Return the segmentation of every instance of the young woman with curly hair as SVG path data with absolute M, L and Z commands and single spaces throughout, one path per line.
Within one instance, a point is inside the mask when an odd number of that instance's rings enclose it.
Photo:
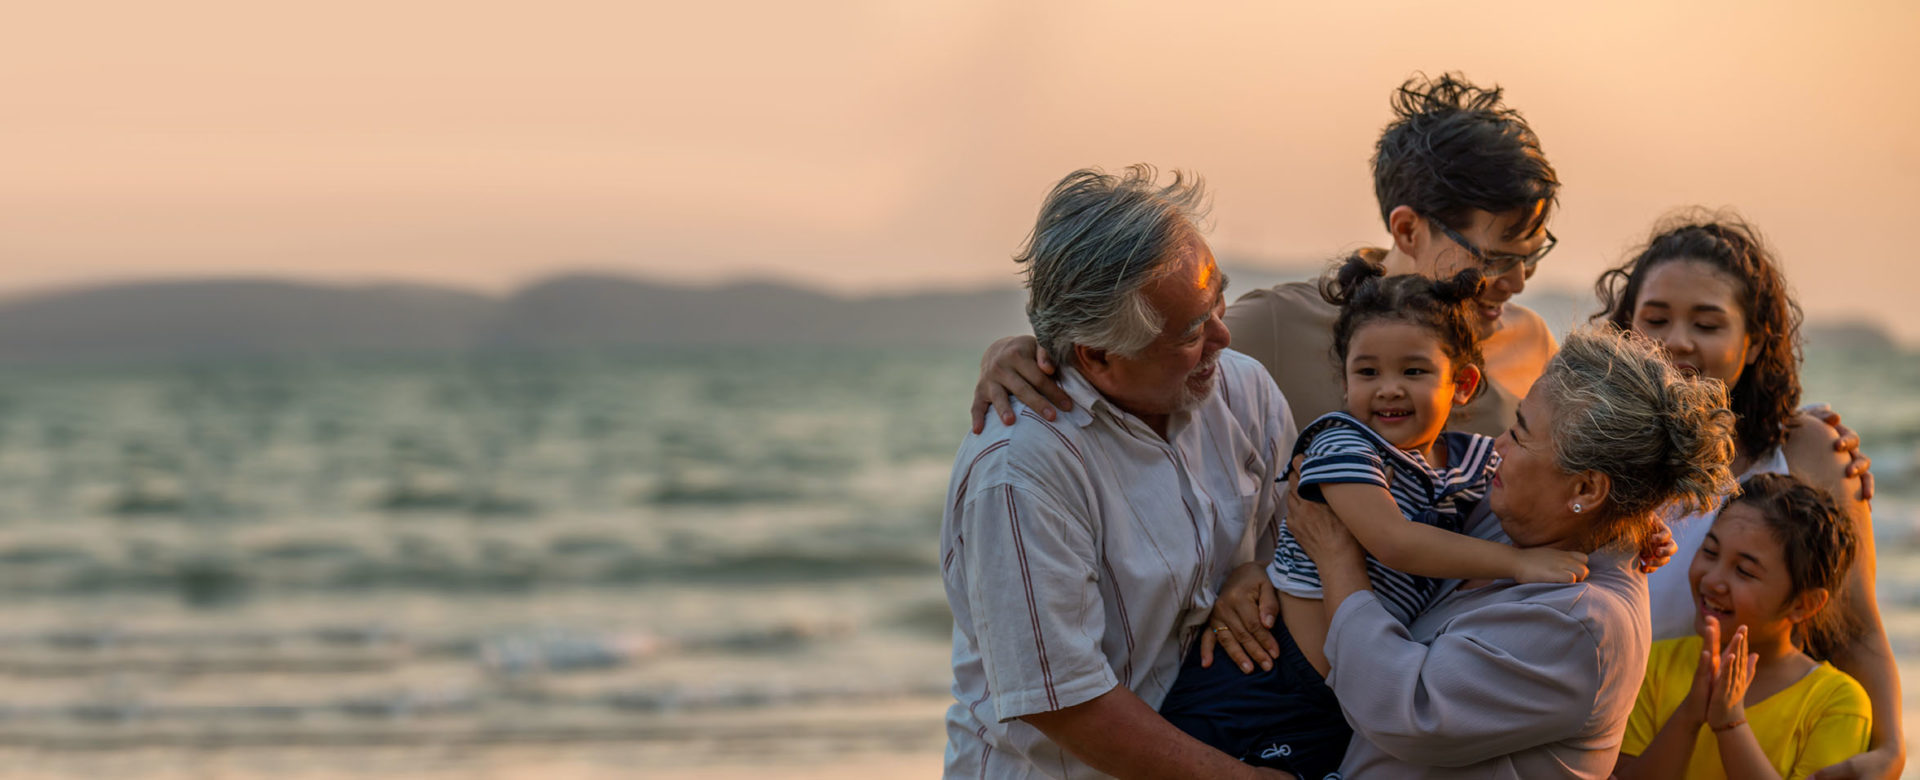
M 1596 317 L 1621 330 L 1639 332 L 1662 344 L 1676 367 L 1697 376 L 1717 380 L 1727 387 L 1730 410 L 1736 414 L 1734 473 L 1743 481 L 1760 474 L 1795 474 L 1832 492 L 1846 510 L 1860 544 L 1858 560 L 1837 602 L 1845 624 L 1853 628 L 1829 642 L 1811 643 L 1807 650 L 1815 659 L 1828 660 L 1860 681 L 1873 699 L 1875 753 L 1861 758 L 1862 763 L 1901 764 L 1899 682 L 1872 588 L 1875 568 L 1870 514 L 1856 479 L 1846 477 L 1849 459 L 1832 452 L 1833 429 L 1800 413 L 1800 308 L 1791 296 L 1777 261 L 1755 230 L 1734 216 L 1693 211 L 1666 220 L 1637 255 L 1601 276 L 1596 288 L 1606 308 Z M 1690 592 L 1687 566 L 1669 565 L 1649 575 L 1648 582 L 1654 640 L 1693 636 L 1699 606 Z M 1679 547 L 1675 561 L 1692 560 L 1713 524 L 1714 512 L 1671 512 L 1666 520 Z

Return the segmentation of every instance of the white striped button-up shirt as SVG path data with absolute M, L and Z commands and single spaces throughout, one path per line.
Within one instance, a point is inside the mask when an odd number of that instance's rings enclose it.
M 946 774 L 950 777 L 1091 777 L 1100 776 L 1018 717 L 1075 706 L 1123 685 L 1156 708 L 1176 677 L 1184 652 L 1205 623 L 1216 589 L 1233 566 L 1274 543 L 1282 498 L 1275 483 L 1297 432 L 1285 400 L 1261 364 L 1232 350 L 1221 351 L 1215 391 L 1193 411 L 1173 416 L 1164 441 L 1140 420 L 1113 405 L 1071 368 L 1062 368 L 1061 383 L 1076 405 L 1052 424 L 1022 405 L 1012 427 L 990 422 L 987 431 L 966 438 L 957 457 L 944 512 L 940 553 L 948 600 L 954 615 L 954 703 L 947 713 Z

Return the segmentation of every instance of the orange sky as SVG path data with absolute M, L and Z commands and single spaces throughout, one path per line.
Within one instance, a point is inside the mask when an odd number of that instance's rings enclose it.
M 1776 243 L 1807 308 L 1817 316 L 1867 312 L 1919 340 L 1920 263 L 1905 261 L 1897 232 L 1920 202 L 1920 92 L 1908 78 L 1920 70 L 1920 4 L 1894 1 L 1820 5 L 1788 2 L 1616 3 L 1580 11 L 1546 3 L 1369 4 L 1054 2 L 687 3 L 652 9 L 628 2 L 519 4 L 336 2 L 293 11 L 259 2 L 79 3 L 23 5 L 0 31 L 0 253 L 7 265 L 0 292 L 129 277 L 245 274 L 341 280 L 408 279 L 494 289 L 564 270 L 595 267 L 698 281 L 770 274 L 848 291 L 1012 282 L 1012 254 L 1048 185 L 1071 168 L 1145 161 L 1202 172 L 1215 189 L 1214 249 L 1227 258 L 1314 259 L 1381 238 L 1365 164 L 1392 87 L 1413 71 L 1455 69 L 1502 85 L 1533 122 L 1567 186 L 1553 227 L 1563 241 L 1539 279 L 1583 288 L 1675 204 L 1736 205 Z

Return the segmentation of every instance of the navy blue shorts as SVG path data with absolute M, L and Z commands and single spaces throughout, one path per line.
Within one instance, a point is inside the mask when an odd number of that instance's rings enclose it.
M 1179 675 L 1160 708 L 1161 715 L 1186 733 L 1247 763 L 1289 771 L 1303 780 L 1339 779 L 1338 771 L 1352 734 L 1333 693 L 1281 624 L 1272 632 L 1281 650 L 1272 670 L 1243 673 L 1224 652 L 1217 649 L 1211 669 L 1199 666 L 1199 641 L 1184 661 Z

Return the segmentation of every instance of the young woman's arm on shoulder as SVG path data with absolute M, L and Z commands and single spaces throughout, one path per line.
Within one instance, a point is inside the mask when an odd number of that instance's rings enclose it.
M 1895 778 L 1900 776 L 1907 759 L 1903 735 L 1901 686 L 1895 659 L 1881 619 L 1874 593 L 1871 542 L 1863 543 L 1862 555 L 1850 575 L 1845 603 L 1858 630 L 1849 642 L 1833 650 L 1829 659 L 1834 666 L 1852 676 L 1868 692 L 1872 713 L 1870 752 L 1844 762 L 1849 765 L 1832 774 L 1823 772 L 1820 777 L 1854 777 Z
M 1871 566 L 1856 565 L 1849 582 L 1847 604 L 1861 630 L 1846 644 L 1836 648 L 1829 659 L 1834 666 L 1854 677 L 1868 693 L 1872 708 L 1871 755 L 1859 757 L 1861 766 L 1877 767 L 1867 774 L 1842 774 L 1838 777 L 1899 777 L 1905 764 L 1906 756 L 1903 734 L 1901 685 L 1893 653 L 1882 623 L 1873 593 Z
M 1870 471 L 1871 459 L 1860 451 L 1861 440 L 1857 433 L 1842 423 L 1839 413 L 1824 403 L 1806 405 L 1797 414 L 1797 419 L 1788 422 L 1789 441 L 1807 420 L 1817 421 L 1828 428 L 1820 437 L 1834 452 L 1847 458 L 1846 476 L 1859 478 L 1856 496 L 1863 501 L 1870 501 L 1874 494 L 1874 477 Z
M 1845 476 L 1851 457 L 1833 450 L 1832 443 L 1840 436 L 1833 428 L 1814 418 L 1804 416 L 1795 424 L 1783 451 L 1792 474 L 1829 492 L 1853 522 L 1859 547 L 1841 603 L 1857 630 L 1850 641 L 1834 650 L 1829 661 L 1855 679 L 1867 692 L 1872 703 L 1872 755 L 1859 757 L 1857 763 L 1871 766 L 1869 774 L 1833 774 L 1837 777 L 1897 777 L 1904 766 L 1906 755 L 1903 735 L 1901 687 L 1895 660 L 1878 608 L 1875 586 L 1877 566 L 1870 504 L 1859 498 L 1859 476 Z

